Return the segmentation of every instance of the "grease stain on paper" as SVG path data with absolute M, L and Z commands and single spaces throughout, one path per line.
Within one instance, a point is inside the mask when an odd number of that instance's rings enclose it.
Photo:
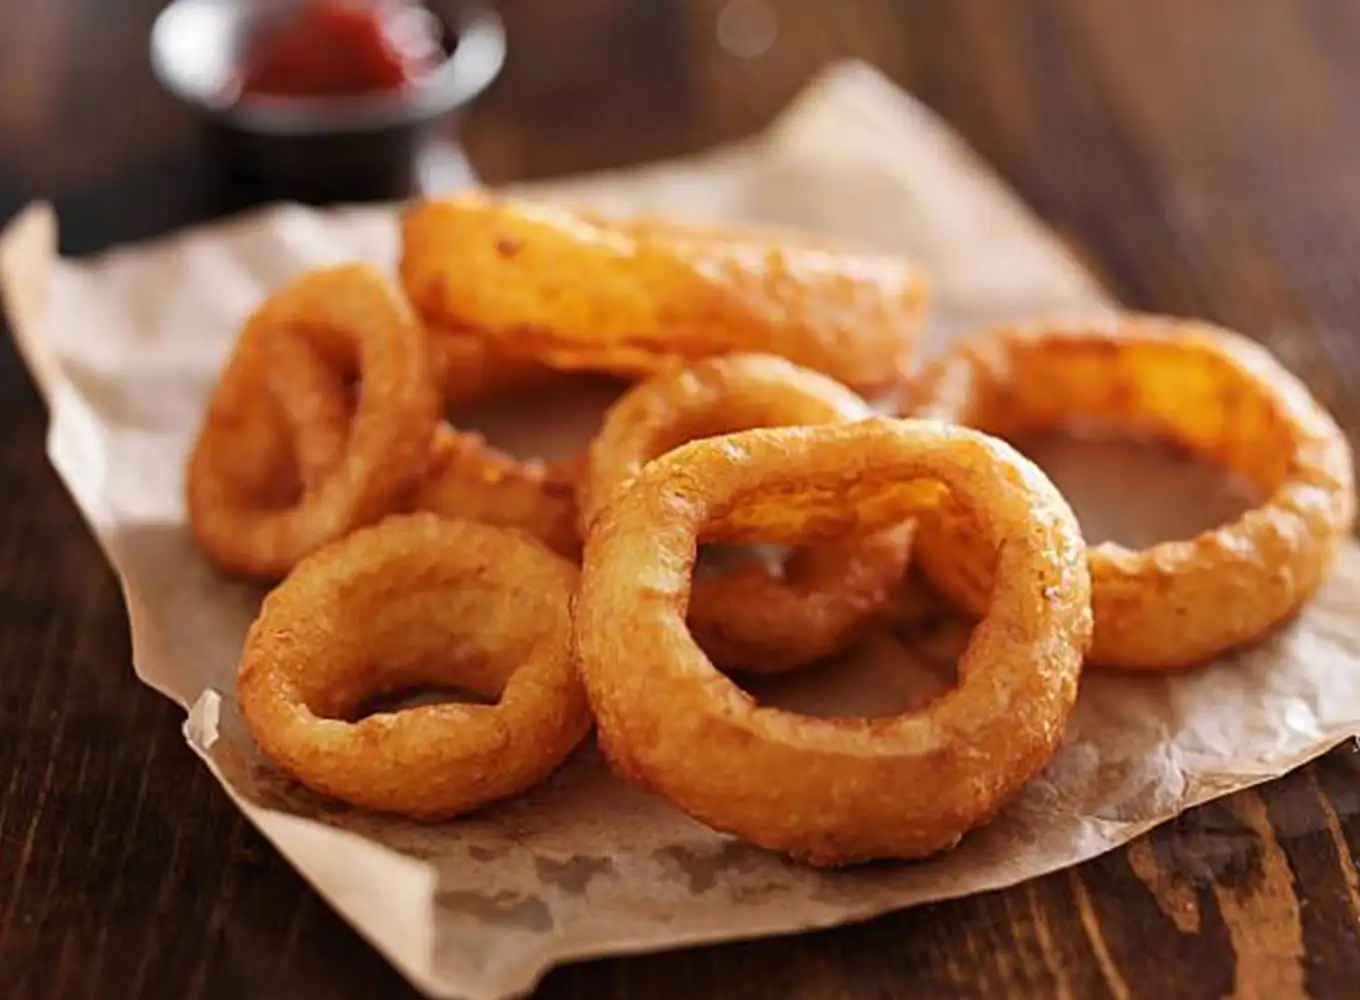
M 614 873 L 613 861 L 606 857 L 583 855 L 574 855 L 562 861 L 540 856 L 534 858 L 535 873 L 543 883 L 559 887 L 569 894 L 581 895 L 595 877 Z
M 442 910 L 451 911 L 471 918 L 479 924 L 492 925 L 508 929 L 520 929 L 536 934 L 546 934 L 556 925 L 551 910 L 541 898 L 531 897 L 508 891 L 490 894 L 454 889 L 443 889 L 436 896 L 436 906 Z

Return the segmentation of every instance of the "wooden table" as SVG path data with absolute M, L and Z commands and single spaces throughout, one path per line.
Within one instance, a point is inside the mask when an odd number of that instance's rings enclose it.
M 765 123 L 826 59 L 852 54 L 875 62 L 948 118 L 1134 307 L 1212 317 L 1268 341 L 1327 401 L 1354 437 L 1360 428 L 1360 6 L 1338 0 L 1205 2 L 786 0 L 504 0 L 512 52 L 505 73 L 465 126 L 471 157 L 488 180 L 552 174 L 675 154 L 743 134 Z M 182 744 L 179 711 L 134 681 L 118 587 L 43 455 L 43 410 L 8 342 L 0 350 L 0 684 L 0 998 L 411 997 L 402 981 L 325 907 L 242 820 Z M 813 935 L 587 964 L 553 972 L 539 996 L 593 999 L 1002 997 L 1145 998 L 1360 997 L 1360 755 L 1348 747 L 1272 785 L 1197 810 L 1114 855 L 1018 888 Z M 153 86 L 144 55 L 154 0 L 12 0 L 0 31 L 0 218 L 34 194 L 56 195 L 70 252 L 169 229 L 239 204 L 239 195 L 211 184 L 211 166 L 188 118 Z M 719 44 L 744 17 L 757 29 L 737 39 L 738 57 Z M 773 14 L 779 34 L 765 52 L 758 43 L 764 15 Z

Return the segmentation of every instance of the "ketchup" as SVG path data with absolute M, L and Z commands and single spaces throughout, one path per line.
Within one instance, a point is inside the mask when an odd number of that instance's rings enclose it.
M 405 88 L 438 66 L 444 57 L 438 23 L 428 11 L 409 0 L 369 0 L 363 3 L 340 0 L 309 0 L 297 10 L 264 21 L 247 39 L 239 88 L 244 95 L 295 97 L 359 95 Z

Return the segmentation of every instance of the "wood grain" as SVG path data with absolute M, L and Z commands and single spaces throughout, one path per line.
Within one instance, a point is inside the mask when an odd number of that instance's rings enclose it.
M 1205 315 L 1265 340 L 1323 396 L 1354 436 L 1360 423 L 1360 5 L 1329 1 L 1220 3 L 961 0 L 948 4 L 884 0 L 737 0 L 739 17 L 774 19 L 774 40 L 735 56 L 726 0 L 503 0 L 512 49 L 504 75 L 468 117 L 463 134 L 476 166 L 492 181 L 571 172 L 693 151 L 765 125 L 820 65 L 841 55 L 870 59 L 944 115 L 1133 307 Z M 9 344 L 0 349 L 0 470 L 9 498 L 0 508 L 0 998 L 403 997 L 415 995 L 245 825 L 182 745 L 178 711 L 134 682 L 119 590 L 43 455 L 44 415 Z M 554 971 L 538 993 L 544 998 L 799 998 L 803 1000 L 1030 997 L 1190 1000 L 1220 997 L 1355 998 L 1360 989 L 1360 753 L 1347 746 L 1285 779 L 1201 808 L 1090 864 L 1015 888 L 818 934 L 590 963 Z M 85 251 L 233 210 L 246 196 L 225 184 L 189 118 L 154 87 L 145 63 L 145 31 L 160 4 L 154 0 L 12 0 L 0 39 L 0 218 L 34 195 L 57 197 L 67 251 Z

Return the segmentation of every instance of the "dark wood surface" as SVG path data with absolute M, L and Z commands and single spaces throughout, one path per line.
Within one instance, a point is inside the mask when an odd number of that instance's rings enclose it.
M 473 111 L 464 130 L 474 163 L 490 181 L 574 171 L 691 151 L 762 126 L 827 59 L 852 54 L 873 61 L 947 117 L 1134 307 L 1209 316 L 1267 341 L 1315 387 L 1355 437 L 1360 411 L 1360 5 L 1339 0 L 1203 2 L 775 0 L 763 5 L 778 21 L 775 44 L 756 58 L 736 58 L 717 42 L 722 0 L 504 0 L 512 52 L 503 77 Z M 0 356 L 0 890 L 0 998 L 411 997 L 404 983 L 324 906 L 244 822 L 182 744 L 179 711 L 133 680 L 119 589 L 43 454 L 43 410 L 7 341 Z M 547 998 L 1067 998 L 1360 997 L 1360 754 L 1346 747 L 1282 780 L 1195 811 L 1099 861 L 1014 889 L 811 935 L 585 964 L 553 972 L 538 995 Z M 154 0 L 9 0 L 0 29 L 0 218 L 34 195 L 57 197 L 67 251 L 85 251 L 233 209 L 242 197 L 219 183 L 192 121 L 153 85 L 144 56 Z

